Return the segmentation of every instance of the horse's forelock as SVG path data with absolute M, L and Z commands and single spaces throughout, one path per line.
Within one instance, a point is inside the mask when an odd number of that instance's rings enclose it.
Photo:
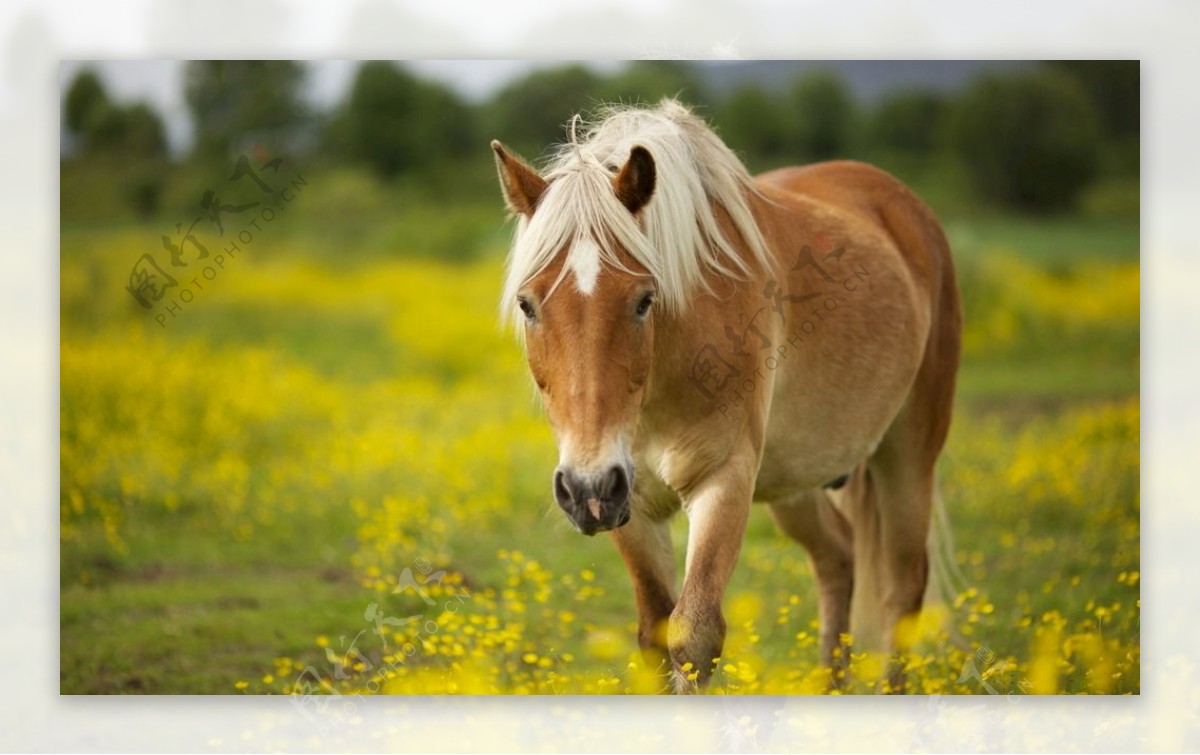
M 749 207 L 749 197 L 756 193 L 751 177 L 737 158 L 703 122 L 675 100 L 665 100 L 655 109 L 609 108 L 600 122 L 585 129 L 586 141 L 578 142 L 578 120 L 572 119 L 569 142 L 561 146 L 545 173 L 549 185 L 532 218 L 520 218 L 514 235 L 502 300 L 502 312 L 507 320 L 514 315 L 517 291 L 549 265 L 558 254 L 597 254 L 604 265 L 626 270 L 619 257 L 623 250 L 655 277 L 664 306 L 681 311 L 696 288 L 706 288 L 705 272 L 714 271 L 732 277 L 744 277 L 753 261 L 765 264 L 768 250 Z M 625 164 L 634 146 L 643 146 L 653 158 L 659 180 L 648 204 L 634 216 L 616 199 L 611 177 Z M 731 220 L 739 238 L 726 238 L 713 207 L 720 206 Z M 577 268 L 579 264 L 564 264 L 562 269 Z

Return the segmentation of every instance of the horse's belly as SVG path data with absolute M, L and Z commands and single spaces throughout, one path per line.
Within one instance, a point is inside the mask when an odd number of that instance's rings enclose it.
M 868 295 L 850 299 L 812 329 L 791 326 L 780 336 L 790 344 L 771 373 L 771 398 L 762 461 L 755 491 L 757 500 L 777 500 L 802 490 L 824 485 L 847 473 L 873 454 L 907 399 L 920 365 L 929 319 L 921 313 L 907 276 L 888 270 L 873 274 Z M 792 321 L 803 323 L 800 314 Z M 876 261 L 876 271 L 885 266 Z
M 798 427 L 785 436 L 768 438 L 756 483 L 755 500 L 771 502 L 782 500 L 803 491 L 823 486 L 850 472 L 873 452 L 879 438 L 873 434 L 851 439 L 841 438 L 831 443 L 823 442 L 819 432 L 806 432 L 804 428 Z
M 862 375 L 846 375 L 844 381 L 805 386 L 799 381 L 781 386 L 775 393 L 767 426 L 762 461 L 756 483 L 755 499 L 765 501 L 779 500 L 800 491 L 824 485 L 851 471 L 873 454 L 901 409 L 910 389 L 915 365 L 910 372 L 885 375 L 880 381 L 865 380 Z

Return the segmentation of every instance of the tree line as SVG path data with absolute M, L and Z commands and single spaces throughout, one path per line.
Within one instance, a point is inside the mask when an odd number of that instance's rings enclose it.
M 320 163 L 364 166 L 383 180 L 436 173 L 449 166 L 478 163 L 490 170 L 485 144 L 495 136 L 532 159 L 564 137 L 564 123 L 574 112 L 588 113 L 600 103 L 649 103 L 674 95 L 699 110 L 753 169 L 843 157 L 866 158 L 883 153 L 929 158 L 948 155 L 962 163 L 980 197 L 989 202 L 1026 210 L 1049 211 L 1070 209 L 1087 186 L 1101 176 L 1137 176 L 1140 127 L 1140 71 L 1137 61 L 1056 61 L 984 73 L 955 95 L 917 89 L 893 92 L 868 107 L 856 102 L 843 80 L 832 70 L 808 72 L 780 87 L 749 82 L 716 92 L 693 64 L 682 61 L 637 61 L 608 74 L 578 64 L 538 69 L 508 84 L 483 103 L 469 103 L 452 89 L 394 62 L 362 62 L 342 102 L 321 112 L 304 100 L 305 67 L 292 61 L 199 61 L 186 64 L 183 93 L 194 124 L 195 139 L 184 164 L 224 163 L 253 144 Z M 63 122 L 73 147 L 68 161 L 120 165 L 127 197 L 137 213 L 154 213 L 171 160 L 161 118 L 146 103 L 114 103 L 96 72 L 83 68 L 68 85 L 63 98 Z

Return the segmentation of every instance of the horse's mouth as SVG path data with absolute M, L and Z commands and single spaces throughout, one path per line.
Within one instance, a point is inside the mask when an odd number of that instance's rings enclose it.
M 613 516 L 604 516 L 605 513 L 597 502 L 593 510 L 592 501 L 589 501 L 583 516 L 568 515 L 568 517 L 580 533 L 589 537 L 601 532 L 610 531 L 622 527 L 630 521 L 631 513 L 627 505 L 623 507 Z
M 633 472 L 631 466 L 614 466 L 599 474 L 589 472 L 581 474 L 568 467 L 560 466 L 553 475 L 553 492 L 559 506 L 573 524 L 581 533 L 589 536 L 621 527 L 630 521 Z

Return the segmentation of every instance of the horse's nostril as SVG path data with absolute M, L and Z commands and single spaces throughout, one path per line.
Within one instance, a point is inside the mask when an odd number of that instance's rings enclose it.
M 629 484 L 627 474 L 621 466 L 613 466 L 601 479 L 597 487 L 597 491 L 601 498 L 611 501 L 623 501 L 629 493 Z
M 617 482 L 612 494 L 613 499 L 619 501 L 624 501 L 629 498 L 631 491 L 631 479 L 624 467 L 617 467 Z
M 566 476 L 563 470 L 556 470 L 554 477 L 554 493 L 557 501 L 561 504 L 566 504 L 572 502 L 574 497 L 571 490 L 566 481 Z

